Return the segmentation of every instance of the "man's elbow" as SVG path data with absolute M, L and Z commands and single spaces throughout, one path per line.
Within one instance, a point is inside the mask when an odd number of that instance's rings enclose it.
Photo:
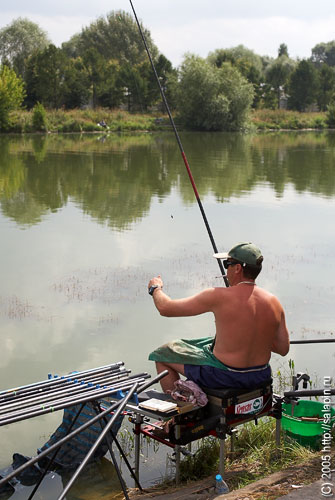
M 283 355 L 281 356 L 286 356 L 288 353 L 290 348 L 289 344 L 288 346 L 284 347 L 280 353 L 279 354 Z
M 166 311 L 163 309 L 164 310 L 159 310 L 159 314 L 164 317 L 170 317 L 170 313 L 169 315 L 168 311 Z
M 280 355 L 284 357 L 285 356 L 288 354 L 290 348 L 290 344 L 288 343 L 289 344 L 275 345 L 272 348 L 272 352 Z
M 164 305 L 161 305 L 158 307 L 157 308 L 160 315 L 164 317 L 172 317 L 173 315 L 172 311 L 168 304 Z
M 287 346 L 283 346 L 275 351 L 273 351 L 279 354 L 284 357 L 285 356 L 288 354 L 289 350 L 289 345 Z

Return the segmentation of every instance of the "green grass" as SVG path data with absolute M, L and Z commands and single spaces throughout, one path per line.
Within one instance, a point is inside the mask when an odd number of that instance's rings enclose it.
M 134 113 L 118 110 L 109 110 L 105 108 L 82 110 L 46 110 L 47 127 L 47 131 L 53 133 L 86 132 L 99 132 L 142 131 L 158 130 L 165 127 L 168 122 L 167 117 L 158 123 L 157 118 L 161 118 L 159 114 L 149 113 L 145 114 Z M 11 114 L 11 124 L 7 132 L 24 133 L 35 132 L 33 121 L 33 112 L 25 110 L 17 110 Z M 97 124 L 104 120 L 108 127 L 107 129 Z
M 104 120 L 108 126 L 110 132 L 134 131 L 151 131 L 169 128 L 169 120 L 167 116 L 162 116 L 157 113 L 131 113 L 121 110 L 111 110 L 105 108 L 74 110 L 46 110 L 48 132 L 56 133 L 81 132 L 107 132 L 98 123 Z M 327 113 L 323 112 L 300 113 L 296 111 L 261 109 L 252 111 L 250 117 L 250 130 L 264 131 L 269 130 L 292 130 L 313 129 L 322 130 L 328 127 Z M 6 132 L 24 133 L 35 132 L 33 124 L 33 115 L 31 111 L 17 110 L 11 114 L 11 126 Z
M 227 480 L 230 490 L 242 487 L 249 483 L 273 473 L 293 463 L 302 462 L 316 455 L 312 451 L 289 439 L 282 440 L 281 446 L 277 448 L 275 441 L 275 419 L 261 419 L 256 427 L 252 422 L 238 428 L 238 436 L 235 440 L 234 454 L 229 453 L 226 465 L 226 471 L 234 470 L 238 466 L 239 474 Z M 185 458 L 181 463 L 181 480 L 185 481 L 201 479 L 217 473 L 219 462 L 219 439 L 209 437 L 202 440 L 194 456 Z M 225 443 L 228 451 L 229 440 Z
M 310 112 L 302 113 L 295 111 L 262 109 L 260 110 L 253 110 L 251 117 L 251 123 L 259 130 L 291 130 L 314 129 L 324 129 L 328 127 L 326 119 L 326 113 L 322 112 Z

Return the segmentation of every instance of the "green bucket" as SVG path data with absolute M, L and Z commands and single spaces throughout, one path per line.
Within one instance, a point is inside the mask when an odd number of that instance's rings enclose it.
M 320 402 L 305 400 L 300 400 L 298 404 L 293 406 L 293 415 L 291 414 L 292 408 L 292 404 L 282 404 L 283 413 L 281 423 L 282 428 L 286 434 L 302 445 L 307 446 L 315 450 L 320 450 L 322 446 L 322 436 L 325 432 L 329 432 L 331 431 L 322 427 L 324 420 L 324 416 L 327 412 L 331 414 L 331 421 L 330 425 L 333 425 L 335 420 L 335 410 L 333 407 L 329 411 L 326 406 L 323 412 L 324 404 Z

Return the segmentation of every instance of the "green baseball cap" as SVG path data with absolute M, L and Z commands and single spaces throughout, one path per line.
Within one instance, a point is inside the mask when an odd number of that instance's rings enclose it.
M 254 266 L 260 266 L 263 260 L 263 257 L 261 251 L 257 246 L 250 242 L 243 242 L 239 243 L 230 249 L 228 253 L 217 253 L 212 256 L 218 259 L 225 259 L 230 258 L 249 265 Z

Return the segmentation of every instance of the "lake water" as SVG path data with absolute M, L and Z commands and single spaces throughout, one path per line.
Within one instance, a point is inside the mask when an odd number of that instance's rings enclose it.
M 157 346 L 174 338 L 203 336 L 215 332 L 211 314 L 193 318 L 162 318 L 155 310 L 146 289 L 151 276 L 162 274 L 167 292 L 176 299 L 206 287 L 223 285 L 207 233 L 173 134 L 167 132 L 157 134 L 0 137 L 0 335 L 2 354 L 0 358 L 0 390 L 44 379 L 48 373 L 65 374 L 122 360 L 133 373 L 147 371 L 154 375 L 154 365 L 147 360 L 148 353 Z M 334 332 L 335 273 L 335 134 L 331 132 L 291 132 L 260 135 L 247 135 L 215 133 L 182 133 L 181 138 L 219 251 L 227 250 L 238 241 L 252 241 L 261 247 L 265 261 L 258 283 L 278 296 L 284 306 L 292 339 L 311 338 L 333 338 Z M 9 465 L 14 451 L 31 456 L 57 426 L 62 415 L 55 414 L 0 428 L 0 468 Z M 274 371 L 288 372 L 288 360 L 293 358 L 296 371 L 308 371 L 315 386 L 322 386 L 324 376 L 335 376 L 334 344 L 292 346 L 287 358 L 272 357 Z M 161 477 L 162 469 L 151 456 L 144 465 L 144 482 Z M 12 498 L 27 498 L 18 492 Z

